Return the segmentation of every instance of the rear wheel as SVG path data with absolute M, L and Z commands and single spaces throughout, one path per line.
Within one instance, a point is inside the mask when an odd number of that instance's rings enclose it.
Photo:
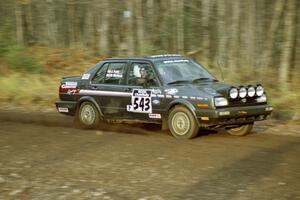
M 226 130 L 228 134 L 229 133 L 231 135 L 238 136 L 242 136 L 246 135 L 250 133 L 253 127 L 253 122 L 252 124 L 248 124 L 240 126 L 235 128 L 231 128 Z
M 169 115 L 168 120 L 168 125 L 171 132 L 174 137 L 180 139 L 190 139 L 198 135 L 199 127 L 195 118 L 191 112 L 191 111 L 186 108 L 182 106 L 177 106 L 173 109 L 172 109 Z
M 76 121 L 78 125 L 82 128 L 84 128 L 88 129 L 97 127 L 99 123 L 99 113 L 97 109 L 93 103 L 89 102 L 83 102 L 80 107 L 76 115 Z

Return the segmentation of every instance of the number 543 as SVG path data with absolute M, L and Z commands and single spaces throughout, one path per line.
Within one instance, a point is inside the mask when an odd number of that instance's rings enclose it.
M 143 112 L 151 112 L 151 98 L 147 97 L 134 97 L 133 102 L 133 110 Z

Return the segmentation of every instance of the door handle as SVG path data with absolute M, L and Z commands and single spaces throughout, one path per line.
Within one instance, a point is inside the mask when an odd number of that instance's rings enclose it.
M 95 86 L 90 87 L 95 90 L 98 89 L 98 88 L 99 87 Z

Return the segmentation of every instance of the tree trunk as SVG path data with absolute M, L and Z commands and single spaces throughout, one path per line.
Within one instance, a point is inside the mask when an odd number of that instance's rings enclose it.
M 222 1 L 217 4 L 217 20 L 218 18 L 217 25 L 217 32 L 218 36 L 217 45 L 217 56 L 216 60 L 217 60 L 223 65 L 221 66 L 226 66 L 227 59 L 226 58 L 227 54 L 225 53 L 227 52 L 226 47 L 227 36 L 226 17 L 226 2 L 224 1 Z
M 232 8 L 231 20 L 231 24 L 229 28 L 230 30 L 229 46 L 228 53 L 228 65 L 232 72 L 233 73 L 235 73 L 237 68 L 239 56 L 238 58 L 238 52 L 240 47 L 239 44 L 239 30 L 240 26 L 239 25 L 241 9 L 240 8 L 240 1 L 235 1 L 235 3 L 231 4 Z
M 181 54 L 184 54 L 184 0 L 178 0 L 177 3 L 177 25 L 176 23 L 177 29 L 177 52 Z
M 54 4 L 55 5 L 52 0 L 48 0 L 47 3 L 47 10 L 46 12 L 47 16 L 45 16 L 47 20 L 47 25 L 46 23 L 47 28 L 48 42 L 48 46 L 57 46 L 57 37 L 56 39 L 57 31 L 57 26 L 55 16 Z
M 144 25 L 143 27 L 144 17 L 142 12 L 143 8 L 143 5 L 141 0 L 135 0 L 135 4 L 136 8 L 135 9 L 136 17 L 137 33 L 136 32 L 137 38 L 137 42 L 138 48 L 137 46 L 138 53 L 140 56 L 143 52 L 143 48 L 145 44 L 144 39 L 145 41 L 144 32 Z
M 281 88 L 282 92 L 288 90 L 289 71 L 291 67 L 294 49 L 295 48 L 294 43 L 295 39 L 296 15 L 295 16 L 297 6 L 296 5 L 297 1 L 295 0 L 291 0 L 287 1 L 287 7 L 284 18 L 284 34 L 281 59 L 279 71 L 279 81 Z
M 16 25 L 16 39 L 19 44 L 24 44 L 24 40 L 23 23 L 22 11 L 21 2 L 20 4 L 18 0 L 15 5 L 15 9 Z
M 281 21 L 280 19 L 282 15 L 286 1 L 284 0 L 276 0 L 274 7 L 271 23 L 268 30 L 267 31 L 265 42 L 265 46 L 263 47 L 262 60 L 260 68 L 260 76 L 263 77 L 263 74 L 267 67 L 269 67 L 271 63 L 274 47 L 274 43 L 277 29 L 279 28 L 280 22 Z
M 202 17 L 201 15 L 202 23 L 202 29 L 203 27 L 202 36 L 202 42 L 203 56 L 205 60 L 202 62 L 205 63 L 208 67 L 210 64 L 210 57 L 209 59 L 210 51 L 210 17 L 212 8 L 215 2 L 215 0 L 203 0 L 202 3 Z
M 129 0 L 127 1 L 126 2 L 126 11 L 124 12 L 125 24 L 125 29 L 126 47 L 126 54 L 132 56 L 133 56 L 135 52 L 134 49 L 135 49 L 134 45 L 133 28 L 133 21 L 134 23 L 133 16 L 133 9 L 134 7 L 133 0 Z
M 110 5 L 109 0 L 102 0 L 101 3 L 102 3 L 101 10 L 99 11 L 100 10 L 96 11 L 101 13 L 100 24 L 100 36 L 99 40 L 100 54 L 105 55 L 107 55 L 109 52 L 110 51 L 109 46 L 109 32 L 108 34 L 109 27 L 109 23 L 110 11 L 109 13 Z

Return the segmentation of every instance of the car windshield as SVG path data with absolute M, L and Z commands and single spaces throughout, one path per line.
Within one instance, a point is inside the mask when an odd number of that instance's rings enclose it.
M 210 80 L 215 81 L 216 79 L 204 68 L 199 64 L 193 61 L 194 60 L 185 59 L 183 60 L 171 60 L 159 61 L 155 62 L 156 67 L 162 79 L 165 84 L 174 84 L 187 83 L 199 81 Z

